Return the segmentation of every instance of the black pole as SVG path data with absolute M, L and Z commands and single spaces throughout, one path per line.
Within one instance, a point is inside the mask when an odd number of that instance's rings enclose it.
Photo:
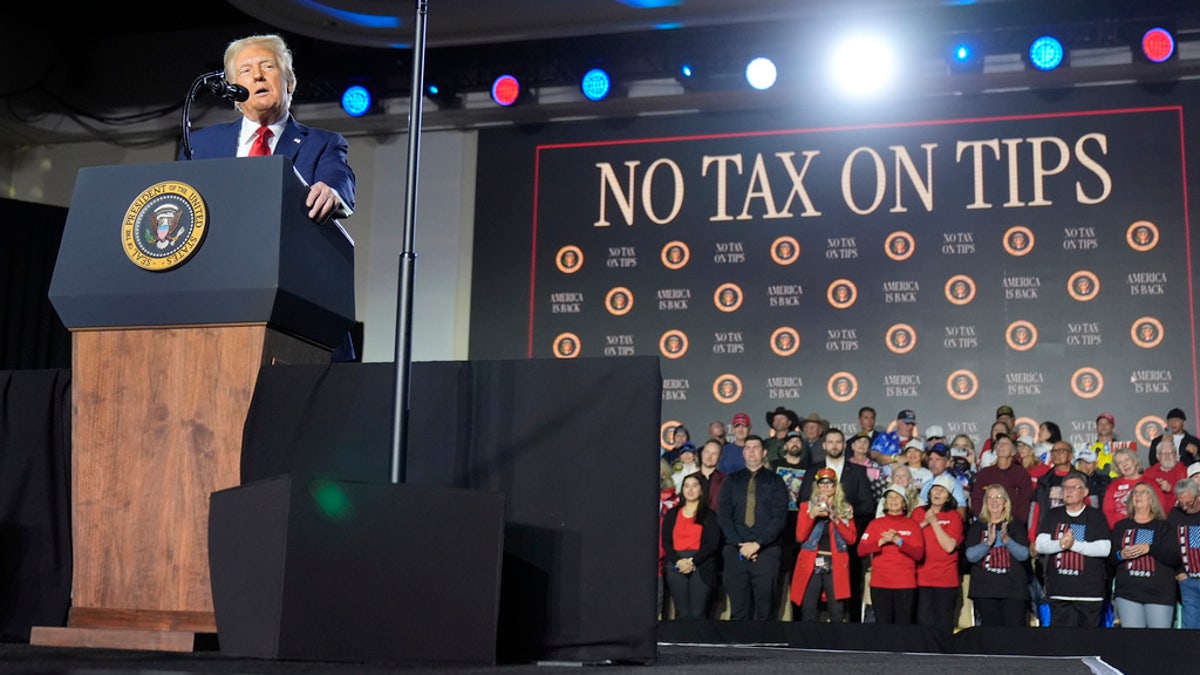
M 417 205 L 419 162 L 423 93 L 426 20 L 429 0 L 416 0 L 409 118 L 407 170 L 408 185 L 405 202 L 403 241 L 399 264 L 395 349 L 395 388 L 393 425 L 391 483 L 403 483 L 407 448 L 407 434 L 409 410 L 413 300 L 413 281 L 415 268 L 414 235 Z

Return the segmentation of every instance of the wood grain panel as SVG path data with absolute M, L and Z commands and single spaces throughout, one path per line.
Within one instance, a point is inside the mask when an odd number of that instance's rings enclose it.
M 207 518 L 210 493 L 238 485 L 242 429 L 260 367 L 282 354 L 288 363 L 329 362 L 329 352 L 261 326 L 80 331 L 73 333 L 73 450 L 72 465 L 74 573 L 73 603 L 76 607 L 212 614 L 207 545 Z
M 190 652 L 194 650 L 196 636 L 192 633 L 149 630 L 124 630 L 50 627 L 33 627 L 31 633 L 30 644 L 40 646 L 76 648 L 96 648 Z

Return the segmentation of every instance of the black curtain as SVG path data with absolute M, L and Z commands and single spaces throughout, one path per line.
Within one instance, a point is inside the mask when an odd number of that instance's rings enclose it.
M 657 357 L 595 359 L 435 362 L 413 363 L 406 483 L 413 486 L 466 488 L 506 494 L 498 647 L 500 661 L 650 662 L 656 655 L 655 587 L 658 527 L 658 444 L 662 378 Z M 243 482 L 287 473 L 343 480 L 382 481 L 388 474 L 395 366 L 385 363 L 267 367 L 260 375 L 246 425 L 243 447 Z
M 71 347 L 70 336 L 48 299 L 49 287 L 66 219 L 67 209 L 0 198 L 0 370 L 52 368 L 69 368 L 71 364 Z
M 70 370 L 30 370 L 26 371 L 0 371 L 0 641 L 28 643 L 31 626 L 64 626 L 70 602 L 72 563 L 70 532 L 70 435 L 71 419 Z

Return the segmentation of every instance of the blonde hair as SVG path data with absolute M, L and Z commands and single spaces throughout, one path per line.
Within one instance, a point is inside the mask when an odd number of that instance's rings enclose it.
M 1004 499 L 1004 507 L 1002 513 L 1002 522 L 1006 523 L 1012 521 L 1012 503 L 1005 487 L 999 484 L 993 484 L 986 487 L 984 494 L 984 503 L 981 507 L 981 516 L 986 515 L 990 515 L 986 508 L 987 494 L 995 491 L 1002 495 Z
M 296 79 L 293 67 L 293 55 L 283 39 L 279 35 L 269 34 L 245 37 L 231 42 L 226 48 L 223 61 L 226 81 L 233 83 L 236 79 L 235 61 L 239 53 L 249 47 L 262 47 L 273 53 L 289 94 L 293 94 L 296 86 Z M 240 104 L 235 104 L 236 109 L 241 110 Z
M 972 452 L 976 451 L 975 450 L 975 444 L 969 436 L 965 434 L 957 434 L 951 442 L 951 447 L 955 447 L 955 445 L 960 439 L 964 439 L 967 444 L 967 449 Z
M 1125 500 L 1126 512 L 1131 519 L 1134 514 L 1133 498 L 1139 488 L 1143 488 L 1153 497 L 1149 500 L 1152 519 L 1157 520 L 1164 520 L 1166 516 L 1156 490 L 1151 487 L 1148 483 L 1140 482 L 1134 485 L 1129 494 Z
M 665 459 L 660 459 L 660 490 L 676 489 L 673 477 L 673 472 L 670 464 Z
M 853 514 L 853 510 L 846 499 L 843 488 L 840 482 L 835 481 L 836 487 L 832 502 L 829 506 L 829 511 L 841 519 L 849 519 Z M 809 501 L 811 509 L 814 502 L 819 495 L 819 480 L 813 480 Z
M 1140 475 L 1144 470 L 1135 452 L 1127 448 L 1122 448 L 1113 453 L 1111 464 L 1116 465 L 1117 459 L 1122 456 L 1127 456 L 1134 462 L 1135 468 L 1135 474 Z

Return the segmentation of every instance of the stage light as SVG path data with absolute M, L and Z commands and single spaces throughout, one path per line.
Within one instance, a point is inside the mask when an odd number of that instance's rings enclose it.
M 581 81 L 581 91 L 588 100 L 593 101 L 600 101 L 606 98 L 610 94 L 612 87 L 612 81 L 610 76 L 605 70 L 598 68 L 593 68 L 585 73 Z
M 494 102 L 501 106 L 506 107 L 514 105 L 519 99 L 521 92 L 521 87 L 517 78 L 510 74 L 505 74 L 496 78 L 493 83 L 491 89 L 491 96 Z
M 680 68 L 680 75 L 684 78 L 691 78 L 694 76 L 695 72 L 692 66 L 687 63 L 683 63 Z
M 462 98 L 455 92 L 453 87 L 434 82 L 425 85 L 425 97 L 436 105 L 439 110 L 444 110 L 458 108 L 462 106 Z
M 372 109 L 373 103 L 373 98 L 371 92 L 365 87 L 361 85 L 352 85 L 343 92 L 341 99 L 341 105 L 344 112 L 353 117 L 358 117 L 364 115 Z
M 1160 27 L 1156 27 L 1146 31 L 1141 40 L 1141 49 L 1144 56 L 1150 61 L 1156 63 L 1161 63 L 1171 58 L 1175 51 L 1175 40 L 1170 31 Z
M 753 59 L 748 63 L 745 73 L 746 79 L 752 88 L 759 90 L 766 90 L 770 88 L 775 84 L 777 77 L 777 69 L 774 63 L 770 59 L 763 57 L 758 57 Z
M 959 42 L 952 45 L 947 51 L 947 60 L 950 70 L 957 73 L 976 72 L 981 72 L 983 64 L 982 52 L 977 46 L 969 42 Z
M 1046 34 L 1034 40 L 1029 49 L 1029 58 L 1031 65 L 1042 71 L 1048 71 L 1053 70 L 1061 65 L 1065 56 L 1065 52 L 1063 46 L 1059 40 Z
M 858 35 L 842 41 L 833 52 L 830 72 L 835 84 L 847 93 L 858 96 L 874 94 L 884 89 L 892 83 L 895 66 L 893 51 L 887 42 L 881 38 L 871 35 Z

